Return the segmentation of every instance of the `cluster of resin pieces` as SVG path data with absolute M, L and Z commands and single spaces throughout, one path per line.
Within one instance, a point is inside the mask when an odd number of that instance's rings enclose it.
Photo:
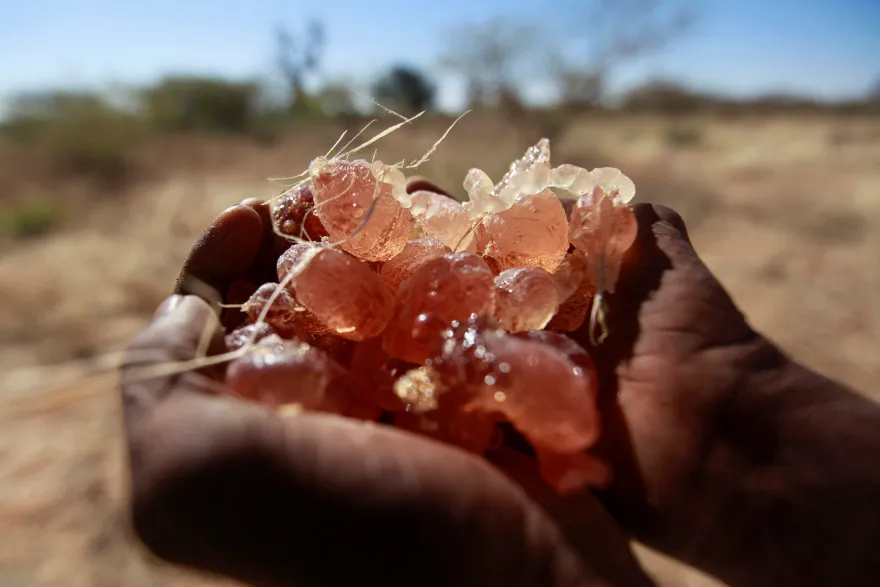
M 470 200 L 464 203 L 426 190 L 408 194 L 401 170 L 381 163 L 319 158 L 310 165 L 308 182 L 284 194 L 272 205 L 275 230 L 292 243 L 277 260 L 277 282 L 253 285 L 254 292 L 243 306 L 244 323 L 227 335 L 227 346 L 242 353 L 228 365 L 226 380 L 232 394 L 276 407 L 297 404 L 301 409 L 331 412 L 354 418 L 384 422 L 483 454 L 504 442 L 504 430 L 515 429 L 535 451 L 543 478 L 558 491 L 567 492 L 606 482 L 608 471 L 587 453 L 599 436 L 596 371 L 588 352 L 564 333 L 592 328 L 606 292 L 614 293 L 623 255 L 636 239 L 637 223 L 627 203 L 636 192 L 633 183 L 616 169 L 587 170 L 569 165 L 550 166 L 549 142 L 544 139 L 526 152 L 497 184 L 479 169 L 470 170 L 463 184 Z

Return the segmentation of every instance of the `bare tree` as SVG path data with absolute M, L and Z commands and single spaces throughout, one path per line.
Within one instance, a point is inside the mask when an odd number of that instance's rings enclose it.
M 554 139 L 568 127 L 577 111 L 601 104 L 606 95 L 610 75 L 623 63 L 660 50 L 680 37 L 695 20 L 694 0 L 590 0 L 578 8 L 560 13 L 564 21 L 550 27 L 504 19 L 460 26 L 447 34 L 444 44 L 451 48 L 441 57 L 441 65 L 462 77 L 466 85 L 466 94 L 470 105 L 495 105 L 509 118 L 514 119 L 531 140 L 543 137 Z M 558 108 L 525 110 L 520 88 L 545 82 L 555 85 L 559 101 Z
M 557 84 L 560 101 L 568 104 L 595 105 L 604 98 L 609 76 L 623 63 L 662 49 L 682 35 L 695 20 L 695 0 L 591 0 L 586 6 L 564 14 L 565 21 L 551 28 L 504 19 L 461 25 L 446 35 L 445 43 L 450 49 L 441 57 L 441 65 L 461 76 L 466 84 L 466 93 L 471 104 L 496 105 L 520 101 L 520 88 L 525 81 L 552 78 Z
M 376 80 L 373 87 L 373 94 L 379 102 L 400 112 L 410 115 L 431 109 L 434 105 L 436 94 L 436 87 L 423 72 L 410 66 L 402 65 L 395 65 Z
M 519 87 L 523 77 L 535 72 L 536 58 L 536 36 L 543 34 L 537 27 L 504 19 L 494 21 L 461 25 L 449 32 L 445 43 L 450 49 L 441 58 L 441 66 L 461 76 L 465 82 L 467 99 L 470 105 L 499 106 L 505 108 L 518 108 L 521 101 Z
M 866 97 L 867 101 L 871 102 L 880 103 L 880 78 L 878 78 L 871 87 L 868 92 Z
M 293 110 L 299 105 L 305 95 L 305 84 L 307 77 L 317 69 L 324 44 L 324 28 L 320 22 L 314 20 L 309 22 L 303 34 L 299 35 L 280 25 L 276 30 L 277 56 L 278 66 L 288 86 L 290 94 L 290 106 Z
M 574 19 L 574 41 L 583 52 L 564 64 L 559 71 L 560 98 L 563 102 L 582 105 L 592 105 L 604 98 L 608 80 L 614 69 L 626 62 L 663 49 L 683 35 L 696 19 L 696 8 L 693 0 L 593 0 L 582 17 Z
M 576 16 L 567 16 L 572 28 L 569 35 L 556 35 L 566 43 L 554 47 L 555 57 L 550 68 L 554 75 L 557 88 L 558 106 L 555 110 L 536 113 L 530 117 L 538 133 L 552 139 L 564 132 L 577 112 L 601 105 L 606 97 L 609 79 L 622 64 L 663 49 L 683 35 L 696 20 L 695 0 L 593 0 Z

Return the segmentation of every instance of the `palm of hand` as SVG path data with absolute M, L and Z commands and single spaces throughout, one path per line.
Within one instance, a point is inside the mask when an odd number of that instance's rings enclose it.
M 596 452 L 613 464 L 615 479 L 604 497 L 618 520 L 638 534 L 649 535 L 666 525 L 671 512 L 690 497 L 689 488 L 695 483 L 719 434 L 717 426 L 726 404 L 742 383 L 748 361 L 771 348 L 750 327 L 722 287 L 694 253 L 682 220 L 675 212 L 659 206 L 640 205 L 634 208 L 639 221 L 639 236 L 625 259 L 616 293 L 608 299 L 611 336 L 601 345 L 592 348 L 584 331 L 573 336 L 588 348 L 598 364 L 601 391 L 599 401 L 604 430 Z

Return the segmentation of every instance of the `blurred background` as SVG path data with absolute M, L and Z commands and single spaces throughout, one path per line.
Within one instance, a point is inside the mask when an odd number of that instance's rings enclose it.
M 498 0 L 425 3 L 300 0 L 111 2 L 107 0 L 8 2 L 0 4 L 0 274 L 0 502 L 0 586 L 202 585 L 219 582 L 160 565 L 139 549 L 124 523 L 125 467 L 113 374 L 94 373 L 140 329 L 169 290 L 192 241 L 219 211 L 247 197 L 272 198 L 284 188 L 279 178 L 299 174 L 313 157 L 326 153 L 346 128 L 350 136 L 376 117 L 365 138 L 396 122 L 376 102 L 404 115 L 427 114 L 376 144 L 382 161 L 417 160 L 464 110 L 471 109 L 419 171 L 462 197 L 465 171 L 478 166 L 497 179 L 512 160 L 541 137 L 551 138 L 555 163 L 619 167 L 636 181 L 638 200 L 669 204 L 683 215 L 697 249 L 753 323 L 801 361 L 864 392 L 879 394 L 880 364 L 880 30 L 880 4 L 874 0 Z M 639 554 L 663 585 L 710 585 L 711 581 L 641 548 Z

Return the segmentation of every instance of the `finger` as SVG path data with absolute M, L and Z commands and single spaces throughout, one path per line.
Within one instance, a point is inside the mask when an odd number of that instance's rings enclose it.
M 692 265 L 701 263 L 687 237 L 687 230 L 681 217 L 671 209 L 664 206 L 643 203 L 634 205 L 632 209 L 637 222 L 637 235 L 631 247 L 624 253 L 614 294 L 605 294 L 606 320 L 611 335 L 602 344 L 592 345 L 589 334 L 590 324 L 587 320 L 579 330 L 571 333 L 572 337 L 590 351 L 597 360 L 601 378 L 612 377 L 617 364 L 628 357 L 639 332 L 639 308 L 659 289 L 665 274 L 676 264 L 688 263 Z
M 427 191 L 443 195 L 451 198 L 452 196 L 448 191 L 441 188 L 435 183 L 425 178 L 418 176 L 414 176 L 407 181 L 407 193 L 411 194 L 417 191 Z
M 260 216 L 263 223 L 264 231 L 260 246 L 255 256 L 254 262 L 247 276 L 248 280 L 255 283 L 277 282 L 276 264 L 279 255 L 290 246 L 290 242 L 275 233 L 270 203 L 259 199 L 251 198 L 246 200 L 242 204 L 253 208 Z
M 648 587 L 654 585 L 641 568 L 630 549 L 627 537 L 594 495 L 588 491 L 564 497 L 557 494 L 540 479 L 536 460 L 515 450 L 503 449 L 489 454 L 490 461 L 527 492 L 559 526 L 569 544 L 587 560 L 592 571 L 612 585 L 624 585 Z
M 595 360 L 600 384 L 597 404 L 603 420 L 603 434 L 594 450 L 614 464 L 615 478 L 611 488 L 601 494 L 614 508 L 616 519 L 635 525 L 633 520 L 650 520 L 644 467 L 637 457 L 639 429 L 632 429 L 632 402 L 641 402 L 642 388 L 654 393 L 654 386 L 669 393 L 660 399 L 655 394 L 650 399 L 651 418 L 659 418 L 664 409 L 685 410 L 683 401 L 691 402 L 699 396 L 686 394 L 690 378 L 674 379 L 675 372 L 692 373 L 693 357 L 706 357 L 706 349 L 720 349 L 733 342 L 740 342 L 755 336 L 723 288 L 700 259 L 689 240 L 686 227 L 680 216 L 670 209 L 661 206 L 643 204 L 632 207 L 638 221 L 638 236 L 624 258 L 615 294 L 607 297 L 607 320 L 611 334 L 602 344 L 591 346 L 585 332 L 577 333 L 577 340 L 587 348 Z M 638 364 L 658 365 L 655 369 L 631 370 Z M 621 383 L 630 391 L 619 394 Z M 713 384 L 706 382 L 706 389 L 714 389 Z M 668 380 L 676 381 L 670 386 L 665 385 Z
M 206 324 L 217 322 L 208 303 L 195 296 L 183 296 L 175 294 L 160 305 L 153 320 L 144 331 L 135 337 L 129 347 L 130 352 L 154 350 L 157 357 L 160 352 L 166 359 L 181 360 L 192 358 L 197 348 Z
M 629 361 L 634 354 L 659 351 L 656 347 L 645 347 L 643 332 L 667 332 L 671 334 L 651 339 L 653 345 L 663 345 L 663 352 L 685 355 L 699 345 L 711 343 L 716 335 L 727 331 L 729 318 L 739 316 L 723 289 L 700 259 L 689 240 L 686 227 L 680 216 L 668 207 L 648 204 L 633 205 L 638 228 L 637 237 L 623 258 L 619 277 L 614 293 L 605 296 L 605 314 L 609 335 L 605 341 L 595 345 L 590 342 L 588 322 L 570 336 L 586 348 L 595 361 L 600 382 L 599 405 L 603 410 L 616 405 L 618 368 Z M 697 309 L 701 312 L 700 319 L 693 319 Z
M 225 290 L 232 281 L 244 277 L 253 263 L 263 239 L 264 224 L 260 216 L 251 206 L 236 205 L 221 213 L 218 217 L 198 239 L 191 250 L 178 277 L 174 290 L 175 294 L 194 295 L 214 301 L 223 297 Z
M 257 584 L 302 582 L 346 586 L 365 573 L 378 580 L 393 568 L 394 578 L 389 584 L 413 584 L 422 574 L 437 578 L 419 584 L 515 584 L 518 573 L 540 573 L 533 584 L 549 584 L 546 565 L 557 544 L 553 526 L 536 513 L 527 513 L 529 501 L 475 456 L 403 433 L 340 418 L 309 414 L 286 420 L 258 407 L 200 393 L 198 378 L 186 375 L 125 382 L 126 424 L 130 448 L 135 526 L 142 539 L 160 556 L 172 561 L 234 576 Z M 165 311 L 132 343 L 132 350 L 157 350 L 152 362 L 190 357 L 204 323 L 214 319 L 208 305 L 195 297 L 165 304 Z M 333 550 L 342 565 L 328 566 L 322 562 L 321 553 Z M 518 568 L 500 562 L 511 557 L 520 562 Z M 568 565 L 565 572 L 580 572 L 576 565 Z
M 646 204 L 642 204 L 633 209 L 638 218 L 641 215 L 647 215 L 653 217 L 671 227 L 677 234 L 673 234 L 674 237 L 683 238 L 689 242 L 690 240 L 684 220 L 675 210 L 666 206 L 656 204 L 650 205 Z
M 687 268 L 704 267 L 690 239 L 687 228 L 681 216 L 670 208 L 660 205 L 640 204 L 632 207 L 639 225 L 639 235 L 635 244 L 624 259 L 624 264 L 621 270 L 621 279 L 628 278 L 638 284 L 638 275 L 658 274 L 663 270 L 673 267 L 677 269 Z
M 757 336 L 722 285 L 700 258 L 689 239 L 686 226 L 680 215 L 665 206 L 645 205 L 635 210 L 640 224 L 650 226 L 650 234 L 638 240 L 631 261 L 626 287 L 632 290 L 640 289 L 651 292 L 662 288 L 662 293 L 652 297 L 652 302 L 642 317 L 643 326 L 655 331 L 677 332 L 679 341 L 686 341 L 683 332 L 688 332 L 690 345 L 680 344 L 680 351 L 688 355 L 701 349 L 724 346 L 749 340 Z M 655 349 L 642 348 L 644 353 Z
M 194 360 L 200 348 L 207 341 L 206 351 L 210 355 L 225 350 L 216 315 L 205 301 L 197 297 L 174 295 L 160 307 L 153 322 L 133 340 L 129 346 L 122 370 L 122 389 L 126 419 L 142 417 L 143 413 L 155 408 L 171 391 L 182 375 L 195 372 L 198 368 L 197 363 L 189 366 L 182 363 Z M 212 370 L 201 370 L 201 375 L 217 375 Z M 199 385 L 205 390 L 212 387 L 206 380 Z
M 632 209 L 638 224 L 638 234 L 634 244 L 624 257 L 621 273 L 621 280 L 635 278 L 650 268 L 663 269 L 663 263 L 659 263 L 661 257 L 669 255 L 669 248 L 678 249 L 677 258 L 683 253 L 694 256 L 697 256 L 690 242 L 684 221 L 678 213 L 665 206 L 650 204 L 636 204 Z
M 186 297 L 178 294 L 174 294 L 170 296 L 159 305 L 155 311 L 152 319 L 156 320 L 162 316 L 169 313 L 177 307 Z
M 247 405 L 233 411 L 219 401 L 209 407 L 178 405 L 179 411 L 164 422 L 157 419 L 151 435 L 173 453 L 146 455 L 134 481 L 148 491 L 135 505 L 135 526 L 142 539 L 160 556 L 172 561 L 235 577 L 252 584 L 354 585 L 359 583 L 393 585 L 552 585 L 551 576 L 559 572 L 559 551 L 566 550 L 548 519 L 514 486 L 478 458 L 435 442 L 387 428 L 320 414 L 305 414 L 287 419 L 251 411 Z M 199 427 L 184 425 L 189 420 L 199 420 Z M 333 551 L 332 565 L 324 556 Z
M 632 209 L 637 220 L 638 232 L 633 244 L 624 256 L 618 281 L 614 294 L 606 296 L 606 315 L 610 336 L 598 346 L 590 342 L 588 322 L 570 336 L 586 348 L 595 361 L 599 383 L 597 405 L 603 420 L 603 431 L 595 450 L 614 464 L 613 492 L 620 492 L 623 486 L 634 496 L 629 503 L 638 503 L 643 490 L 642 476 L 637 462 L 630 432 L 619 402 L 618 373 L 620 366 L 627 364 L 636 351 L 636 345 L 643 328 L 643 316 L 646 306 L 658 306 L 649 302 L 666 294 L 660 290 L 665 277 L 671 273 L 675 259 L 696 258 L 696 254 L 685 236 L 684 224 L 675 212 L 667 208 L 648 204 L 636 204 Z M 674 298 L 670 303 L 659 304 L 667 308 L 677 303 L 689 303 L 688 298 L 677 302 Z
M 627 356 L 638 333 L 638 310 L 650 293 L 658 288 L 662 274 L 672 265 L 657 247 L 656 238 L 653 228 L 654 224 L 659 218 L 653 206 L 648 204 L 636 204 L 632 209 L 637 221 L 637 234 L 633 243 L 623 256 L 619 275 L 614 294 L 605 294 L 606 320 L 609 330 L 609 338 L 597 345 L 591 343 L 590 329 L 595 327 L 586 319 L 581 327 L 569 335 L 587 349 L 596 361 L 602 387 L 607 387 L 606 380 L 613 379 L 615 366 Z
M 221 313 L 221 323 L 226 332 L 230 332 L 235 329 L 243 325 L 247 317 L 247 311 L 242 307 L 257 290 L 258 286 L 250 281 L 242 280 L 238 280 L 231 283 L 227 290 L 225 301 L 229 306 L 224 308 Z

